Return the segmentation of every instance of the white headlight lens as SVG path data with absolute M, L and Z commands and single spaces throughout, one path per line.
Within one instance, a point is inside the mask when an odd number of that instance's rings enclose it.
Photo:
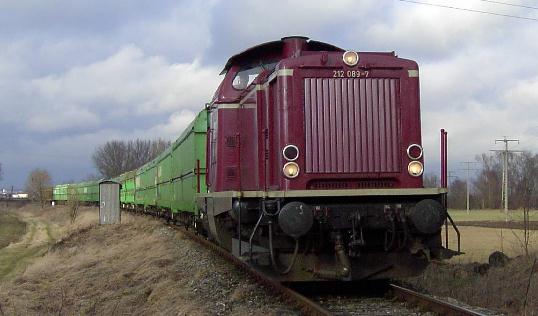
M 283 150 L 283 155 L 286 160 L 290 161 L 294 161 L 298 158 L 299 154 L 299 149 L 294 145 L 287 145 Z
M 418 144 L 411 144 L 407 149 L 407 154 L 410 159 L 417 160 L 421 158 L 423 154 L 423 150 L 421 146 Z
M 299 166 L 294 162 L 289 162 L 284 165 L 283 170 L 284 175 L 289 178 L 294 178 L 298 176 L 299 172 Z
M 417 161 L 413 161 L 409 163 L 408 167 L 408 171 L 411 176 L 417 177 L 423 174 L 423 166 L 421 162 Z
M 343 55 L 343 60 L 346 65 L 350 66 L 354 66 L 358 63 L 359 59 L 359 57 L 357 53 L 353 51 L 346 51 Z

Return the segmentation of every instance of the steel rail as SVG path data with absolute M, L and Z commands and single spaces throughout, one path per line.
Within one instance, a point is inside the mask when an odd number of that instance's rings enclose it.
M 413 304 L 426 309 L 426 310 L 444 315 L 459 316 L 487 316 L 485 314 L 460 306 L 426 295 L 411 290 L 394 284 L 390 284 L 390 288 L 393 290 L 394 296 L 402 301 Z

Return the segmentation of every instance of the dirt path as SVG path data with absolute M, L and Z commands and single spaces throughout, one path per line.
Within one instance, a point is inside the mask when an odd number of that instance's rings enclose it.
M 65 210 L 61 208 L 52 208 L 42 209 L 38 206 L 34 205 L 27 205 L 21 208 L 4 211 L 7 216 L 11 216 L 25 223 L 25 232 L 20 240 L 0 249 L 0 281 L 7 279 L 24 270 L 29 263 L 33 262 L 34 259 L 45 254 L 51 245 L 53 245 L 59 237 L 76 228 L 84 225 L 88 225 L 87 215 L 87 211 L 81 210 L 81 218 L 76 223 L 69 223 L 61 217 Z
M 32 259 L 45 253 L 48 248 L 54 241 L 51 231 L 50 224 L 33 218 L 25 218 L 26 226 L 27 227 L 26 232 L 21 241 L 12 244 L 0 250 L 0 280 L 8 276 L 13 272 L 19 271 L 25 267 Z
M 4 212 L 0 210 L 0 249 L 5 247 L 13 242 L 17 242 L 25 234 L 26 228 L 26 224 L 15 216 L 9 213 Z

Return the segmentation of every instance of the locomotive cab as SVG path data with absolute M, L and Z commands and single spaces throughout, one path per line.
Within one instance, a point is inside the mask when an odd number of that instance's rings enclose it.
M 198 202 L 210 237 L 238 256 L 288 281 L 374 279 L 414 274 L 422 270 L 432 257 L 442 257 L 446 252 L 441 243 L 441 227 L 446 218 L 446 210 L 442 202 L 447 190 L 440 188 L 425 189 L 422 184 L 423 156 L 421 147 L 418 66 L 414 61 L 399 58 L 393 53 L 375 53 L 347 51 L 326 43 L 311 41 L 304 37 L 292 37 L 256 46 L 230 58 L 223 71 L 226 75 L 209 106 L 207 177 L 208 193 L 199 195 Z

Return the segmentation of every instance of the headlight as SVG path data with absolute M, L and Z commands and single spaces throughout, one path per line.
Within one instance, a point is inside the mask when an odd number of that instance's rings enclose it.
M 285 159 L 289 161 L 293 161 L 297 159 L 299 155 L 299 149 L 294 145 L 289 145 L 285 146 L 282 152 Z
M 350 66 L 354 66 L 358 63 L 359 59 L 359 58 L 358 54 L 354 51 L 346 51 L 343 55 L 343 60 L 346 65 Z
M 299 172 L 299 167 L 297 163 L 293 162 L 289 162 L 284 165 L 283 170 L 284 175 L 289 178 L 294 178 L 298 176 Z
M 423 171 L 423 166 L 421 162 L 417 161 L 413 161 L 409 163 L 408 167 L 408 171 L 411 176 L 418 177 L 422 175 Z
M 423 150 L 421 146 L 418 144 L 411 144 L 407 149 L 407 154 L 410 159 L 417 160 L 421 158 L 423 154 Z

